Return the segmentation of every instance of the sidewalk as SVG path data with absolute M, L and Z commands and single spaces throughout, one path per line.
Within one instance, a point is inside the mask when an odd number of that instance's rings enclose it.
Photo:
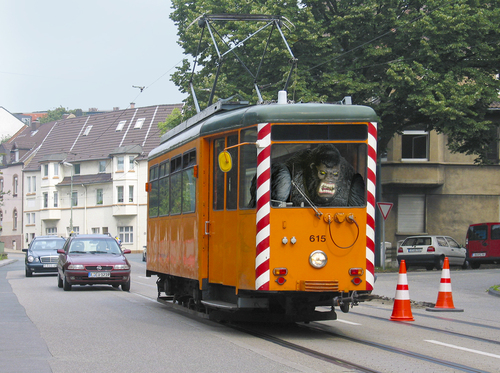
M 4 250 L 5 255 L 6 253 L 7 255 L 7 259 L 1 260 L 0 261 L 0 267 L 7 265 L 14 262 L 18 260 L 17 258 L 15 259 L 12 258 L 12 254 L 18 254 L 25 255 L 25 253 L 20 250 L 14 250 L 6 248 Z

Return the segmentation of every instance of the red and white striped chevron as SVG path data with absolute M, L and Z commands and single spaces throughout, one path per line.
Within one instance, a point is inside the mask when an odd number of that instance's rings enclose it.
M 269 241 L 270 233 L 270 131 L 271 127 L 269 123 L 261 123 L 258 125 L 257 146 L 257 212 L 256 225 L 257 229 L 256 242 L 256 256 L 255 269 L 256 273 L 255 288 L 258 290 L 269 290 L 270 273 L 269 269 L 270 247 Z
M 367 286 L 367 290 L 373 290 L 374 283 L 375 263 L 375 204 L 376 175 L 377 153 L 377 122 L 370 122 L 368 129 L 368 160 L 367 193 L 367 213 L 366 236 L 366 267 L 367 271 L 366 276 Z

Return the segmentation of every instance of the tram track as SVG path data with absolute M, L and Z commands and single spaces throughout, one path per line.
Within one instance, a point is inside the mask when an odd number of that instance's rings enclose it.
M 352 337 L 341 334 L 331 330 L 331 326 L 314 322 L 310 324 L 305 324 L 299 323 L 295 324 L 299 330 L 310 331 L 328 336 L 345 340 L 350 342 L 377 349 L 387 352 L 423 361 L 456 371 L 471 373 L 488 373 L 487 371 L 442 359 L 385 344 Z M 254 324 L 247 325 L 238 323 L 231 323 L 211 321 L 229 328 L 255 337 L 282 347 L 331 364 L 340 367 L 351 370 L 354 372 L 379 372 L 381 371 L 360 364 L 341 357 L 321 352 L 264 332 L 258 331 Z M 207 314 L 188 309 L 180 305 L 169 302 L 165 302 L 161 301 L 160 303 L 165 305 L 172 311 L 196 318 L 203 322 L 209 322 Z M 446 331 L 435 328 L 418 325 L 408 324 L 412 327 L 416 327 L 428 330 L 446 333 L 462 337 L 466 337 L 489 343 L 500 344 L 500 342 L 478 337 L 472 337 L 461 333 Z M 386 321 L 384 318 L 356 313 L 358 315 L 367 317 L 382 321 Z

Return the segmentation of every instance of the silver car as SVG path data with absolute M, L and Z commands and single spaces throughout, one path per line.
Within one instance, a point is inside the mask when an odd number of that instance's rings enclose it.
M 397 256 L 398 263 L 401 263 L 401 260 L 405 260 L 406 266 L 423 266 L 428 270 L 436 269 L 441 270 L 443 266 L 445 257 L 448 257 L 450 266 L 460 266 L 465 270 L 468 266 L 466 259 L 466 249 L 459 244 L 452 238 L 448 236 L 426 235 L 416 236 L 407 237 L 398 249 Z

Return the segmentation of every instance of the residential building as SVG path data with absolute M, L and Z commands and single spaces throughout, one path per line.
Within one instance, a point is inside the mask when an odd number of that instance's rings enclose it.
M 469 224 L 488 221 L 500 221 L 500 184 L 498 176 L 500 172 L 498 140 L 493 144 L 489 157 L 491 164 L 481 166 L 474 163 L 476 156 L 450 152 L 447 146 L 447 136 L 415 126 L 411 130 L 395 135 L 389 144 L 387 154 L 381 160 L 381 187 L 379 202 L 392 202 L 393 207 L 385 223 L 385 240 L 391 242 L 392 250 L 388 250 L 389 261 L 395 262 L 398 242 L 411 235 L 429 234 L 450 235 L 463 245 Z M 493 104 L 490 118 L 498 122 L 499 118 Z M 498 129 L 492 132 L 492 137 L 498 139 Z
M 144 187 L 147 181 L 147 157 L 151 149 L 159 145 L 160 139 L 158 123 L 164 121 L 174 108 L 181 108 L 182 104 L 173 104 L 120 110 L 88 116 L 74 117 L 50 123 L 52 127 L 42 143 L 29 153 L 29 162 L 25 163 L 23 171 L 24 197 L 24 240 L 26 244 L 35 236 L 49 234 L 67 236 L 72 232 L 79 233 L 108 233 L 119 237 L 124 246 L 132 250 L 141 250 L 146 244 L 147 195 Z

